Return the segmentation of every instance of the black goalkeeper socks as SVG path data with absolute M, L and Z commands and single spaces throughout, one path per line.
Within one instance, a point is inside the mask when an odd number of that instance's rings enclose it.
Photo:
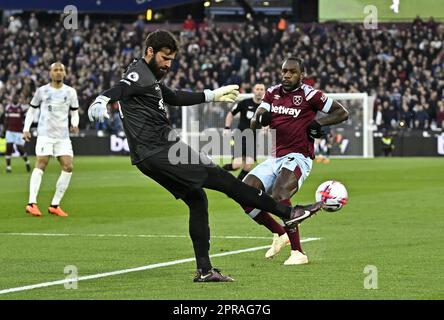
M 183 200 L 186 203 L 190 210 L 189 227 L 189 232 L 193 245 L 196 261 L 197 269 L 201 269 L 203 273 L 207 273 L 212 267 L 209 256 L 210 242 L 210 231 L 208 217 L 208 201 L 205 193 L 203 189 L 192 190 Z

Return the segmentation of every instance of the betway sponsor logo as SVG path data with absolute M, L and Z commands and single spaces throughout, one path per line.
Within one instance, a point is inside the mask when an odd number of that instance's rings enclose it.
M 286 114 L 294 117 L 295 119 L 300 114 L 301 110 L 301 109 L 294 108 L 290 108 L 283 106 L 274 106 L 274 104 L 271 108 L 271 110 L 273 113 L 282 114 Z

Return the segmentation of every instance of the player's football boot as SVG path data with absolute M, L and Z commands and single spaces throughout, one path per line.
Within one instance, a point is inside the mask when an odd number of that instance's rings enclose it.
M 306 219 L 314 215 L 315 214 L 324 207 L 324 206 L 323 202 L 316 202 L 316 203 L 305 206 L 296 205 L 292 210 L 291 214 L 290 219 L 286 220 L 284 220 L 285 225 L 290 228 L 295 227 L 296 225 L 301 223 Z
M 11 167 L 7 166 L 9 167 L 6 167 L 6 173 L 12 173 L 12 171 Z
M 276 233 L 274 234 L 273 235 L 273 240 L 272 244 L 270 248 L 265 254 L 265 258 L 270 259 L 277 255 L 281 250 L 283 248 L 290 243 L 287 232 L 286 234 L 285 232 L 284 234 L 280 236 Z
M 40 217 L 42 215 L 37 205 L 38 204 L 32 203 L 34 204 L 29 204 L 25 207 L 26 213 L 28 213 L 33 216 Z
M 291 250 L 291 252 L 290 256 L 284 263 L 284 265 L 296 265 L 307 264 L 308 262 L 308 257 L 304 254 L 297 250 Z
M 49 207 L 48 208 L 48 213 L 62 217 L 67 217 L 68 215 L 67 213 L 62 210 L 60 206 L 58 206 L 55 208 L 51 206 Z
M 198 269 L 195 277 L 193 281 L 196 282 L 232 282 L 235 280 L 234 279 L 228 276 L 223 275 L 218 269 L 214 268 L 213 268 L 204 274 L 201 269 Z
M 28 173 L 31 172 L 31 167 L 29 163 L 26 163 L 26 170 Z

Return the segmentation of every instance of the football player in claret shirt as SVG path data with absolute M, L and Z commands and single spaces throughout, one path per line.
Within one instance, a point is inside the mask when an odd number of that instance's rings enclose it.
M 348 111 L 339 103 L 329 98 L 322 92 L 302 82 L 305 69 L 302 59 L 290 57 L 283 62 L 281 73 L 282 83 L 269 88 L 266 92 L 263 100 L 251 122 L 251 128 L 255 129 L 259 126 L 268 126 L 276 131 L 276 144 L 273 151 L 274 157 L 265 161 L 254 168 L 244 179 L 245 183 L 270 193 L 275 200 L 291 207 L 290 199 L 300 188 L 309 175 L 311 170 L 314 157 L 314 139 L 321 137 L 323 126 L 338 124 L 348 119 Z M 298 225 L 290 227 L 281 225 L 266 212 L 256 209 L 247 208 L 246 212 L 258 223 L 263 225 L 274 234 L 273 244 L 266 254 L 266 258 L 273 258 L 286 244 L 291 243 L 291 254 L 284 264 L 293 265 L 308 263 L 308 259 L 301 248 Z M 327 113 L 324 117 L 316 119 L 317 112 Z M 309 211 L 311 206 L 301 207 Z
M 275 201 L 263 191 L 245 184 L 215 164 L 205 155 L 192 149 L 176 135 L 168 119 L 164 104 L 183 106 L 201 104 L 207 102 L 234 102 L 239 93 L 237 85 L 231 85 L 212 90 L 205 90 L 201 92 L 173 91 L 161 81 L 168 72 L 179 49 L 174 35 L 164 30 L 158 30 L 149 34 L 145 43 L 144 56 L 132 62 L 117 85 L 103 92 L 89 107 L 88 114 L 91 121 L 97 120 L 102 121 L 110 116 L 107 113 L 107 104 L 119 101 L 124 128 L 128 141 L 132 163 L 145 175 L 159 183 L 177 198 L 183 200 L 190 210 L 189 231 L 196 258 L 197 272 L 194 282 L 232 282 L 232 278 L 222 274 L 218 269 L 213 268 L 209 257 L 210 241 L 210 231 L 208 221 L 208 201 L 204 187 L 222 192 L 243 206 L 258 207 L 284 219 L 290 226 L 301 222 L 321 207 L 310 211 L 285 205 Z
M 26 109 L 25 105 L 19 103 L 19 98 L 18 94 L 13 94 L 12 99 L 12 103 L 7 105 L 5 108 L 4 117 L 4 125 L 6 144 L 6 153 L 5 157 L 6 163 L 6 173 L 12 173 L 11 164 L 11 156 L 15 145 L 21 156 L 25 162 L 27 172 L 30 172 L 31 168 L 30 165 L 25 148 L 25 141 L 22 137 L 22 130 L 24 125 L 24 121 Z

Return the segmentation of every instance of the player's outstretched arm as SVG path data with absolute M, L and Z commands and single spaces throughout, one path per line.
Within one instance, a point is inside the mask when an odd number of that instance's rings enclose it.
M 133 84 L 132 82 L 126 79 L 121 79 L 116 85 L 109 89 L 104 91 L 101 95 L 99 95 L 89 107 L 88 112 L 88 117 L 91 122 L 96 121 L 102 122 L 109 118 L 107 107 L 109 103 L 115 102 L 135 94 L 143 93 L 144 88 Z
M 165 103 L 175 106 L 186 106 L 200 104 L 206 102 L 234 102 L 239 94 L 239 85 L 230 85 L 226 86 L 213 90 L 208 89 L 203 92 L 199 92 L 177 91 L 171 89 L 164 85 L 161 85 L 162 92 L 163 98 Z
M 322 126 L 339 124 L 340 123 L 347 120 L 349 114 L 347 110 L 337 101 L 333 100 L 331 107 L 326 116 L 320 119 L 314 120 L 311 122 L 308 128 L 308 134 L 312 139 L 319 138 L 322 136 L 321 128 Z
M 170 105 L 175 106 L 184 106 L 195 105 L 200 104 L 205 102 L 205 96 L 203 92 L 190 92 L 186 91 L 174 90 L 162 84 L 160 85 L 164 102 Z
M 109 118 L 110 117 L 107 111 L 107 104 L 109 103 L 110 99 L 110 98 L 103 94 L 99 95 L 89 107 L 88 110 L 88 116 L 90 121 L 92 122 L 97 121 L 102 122 Z
M 239 94 L 239 86 L 237 85 L 227 85 L 214 90 L 210 90 L 208 89 L 204 90 L 205 98 L 206 102 L 235 102 L 235 101 Z

